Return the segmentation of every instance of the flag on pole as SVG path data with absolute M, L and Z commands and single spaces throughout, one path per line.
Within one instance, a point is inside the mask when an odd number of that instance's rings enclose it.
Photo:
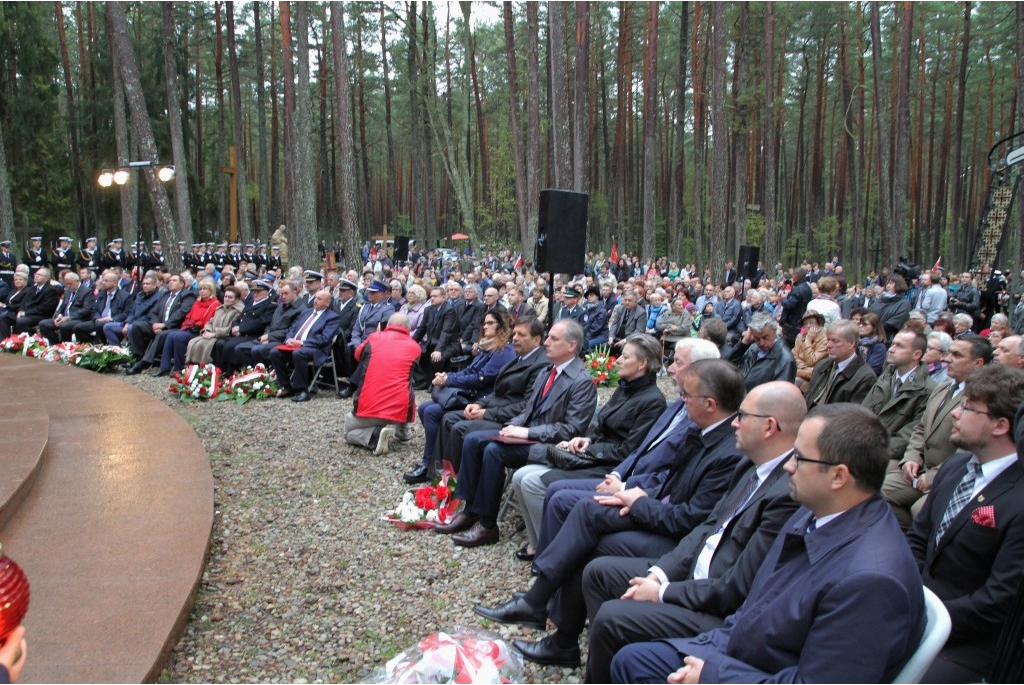
M 932 271 L 942 271 L 944 270 L 942 266 L 941 265 L 942 257 L 941 259 L 941 255 L 937 260 L 932 268 Z
M 518 270 L 522 268 L 524 263 L 522 254 L 521 252 L 513 266 L 513 270 Z
M 613 239 L 613 244 L 610 257 L 610 261 L 617 264 L 618 258 L 617 241 Z

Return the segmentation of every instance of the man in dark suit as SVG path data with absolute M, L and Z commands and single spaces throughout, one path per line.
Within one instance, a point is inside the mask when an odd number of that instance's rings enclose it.
M 63 275 L 64 287 L 60 302 L 53 317 L 44 319 L 39 322 L 39 331 L 53 346 L 63 341 L 70 341 L 74 331 L 74 324 L 88 322 L 91 318 L 91 294 L 81 284 L 80 277 L 73 271 L 68 271 Z
M 282 345 L 273 349 L 269 355 L 279 381 L 287 394 L 292 395 L 293 402 L 304 402 L 310 400 L 308 364 L 320 365 L 330 356 L 332 344 L 339 328 L 339 317 L 331 308 L 332 298 L 329 290 L 323 288 L 314 295 L 313 306 L 304 310 L 289 330 Z
M 161 296 L 146 322 L 137 321 L 132 324 L 128 332 L 129 347 L 136 356 L 141 358 L 125 372 L 129 375 L 135 375 L 155 364 L 157 355 L 162 352 L 165 337 L 172 331 L 179 329 L 196 300 L 195 293 L 184 288 L 185 280 L 181 274 L 171 274 L 167 284 L 167 291 Z
M 638 304 L 637 294 L 631 290 L 625 290 L 621 297 L 621 303 L 614 308 L 609 320 L 609 345 L 617 350 L 628 336 L 634 333 L 643 333 L 646 329 L 646 313 Z
M 493 392 L 469 405 L 465 409 L 448 412 L 442 420 L 442 429 L 438 434 L 439 443 L 434 454 L 439 454 L 457 470 L 461 464 L 462 447 L 465 436 L 471 433 L 488 429 L 497 432 L 510 420 L 522 412 L 539 373 L 548 368 L 549 363 L 541 345 L 545 324 L 534 317 L 525 317 L 513 327 L 512 344 L 517 357 L 502 368 L 495 380 Z
M 731 285 L 736 282 L 739 273 L 735 270 L 733 259 L 726 262 L 723 275 L 723 279 L 721 283 L 722 287 L 724 288 Z
M 28 292 L 23 300 L 14 325 L 14 333 L 32 333 L 41 321 L 53 316 L 60 302 L 62 292 L 61 288 L 50 283 L 51 273 L 47 267 L 39 267 L 32 277 L 33 284 L 27 287 Z
M 809 381 L 805 399 L 808 410 L 822 404 L 846 402 L 861 403 L 876 381 L 874 372 L 857 351 L 859 336 L 857 326 L 852 320 L 840 319 L 830 323 L 825 332 L 828 356 L 816 364 Z
M 967 379 L 963 403 L 953 411 L 951 442 L 965 452 L 949 457 L 936 477 L 922 511 L 914 519 L 908 538 L 926 586 L 942 599 L 952 619 L 952 633 L 922 681 L 940 683 L 981 682 L 990 678 L 995 646 L 1017 589 L 1024 580 L 1024 475 L 1014 438 L 1014 417 L 1024 401 L 1024 375 L 1019 370 L 987 365 L 972 372 Z
M 236 363 L 241 359 L 237 348 L 246 343 L 254 343 L 266 332 L 277 309 L 271 296 L 271 286 L 267 281 L 257 280 L 252 283 L 251 289 L 252 299 L 244 307 L 241 314 L 232 325 L 227 336 L 217 340 L 212 349 L 211 361 L 227 375 L 242 367 Z M 288 290 L 292 290 L 291 283 Z
M 988 340 L 982 336 L 971 335 L 961 340 L 953 341 L 947 356 L 949 378 L 934 389 L 928 399 L 922 416 L 912 430 L 907 447 L 901 459 L 891 461 L 882 490 L 883 495 L 890 504 L 902 527 L 908 530 L 914 516 L 924 504 L 924 500 L 942 464 L 958 450 L 951 440 L 953 421 L 952 411 L 963 404 L 965 383 L 972 370 L 987 365 L 993 358 L 993 349 Z
M 130 339 L 131 328 L 137 324 L 148 326 L 150 318 L 159 302 L 161 296 L 158 289 L 157 276 L 151 273 L 146 275 L 142 280 L 140 289 L 133 297 L 129 295 L 128 312 L 123 321 L 112 321 L 103 325 L 103 334 L 108 345 L 121 345 L 122 337 Z M 118 275 L 113 271 L 104 272 L 104 278 L 112 277 L 118 292 L 127 296 L 127 292 L 118 286 Z
M 771 381 L 783 381 L 794 382 L 796 378 L 796 361 L 791 351 L 778 336 L 778 325 L 769 312 L 759 312 L 751 317 L 739 343 L 734 346 L 728 356 L 730 362 L 736 365 L 744 379 L 744 383 L 748 391 L 763 383 Z
M 444 302 L 444 293 L 438 285 L 430 290 L 430 305 L 425 308 L 419 324 L 411 337 L 420 345 L 421 355 L 418 367 L 414 374 L 414 385 L 418 390 L 426 389 L 436 373 L 441 372 L 446 362 L 458 349 L 457 337 L 458 335 L 456 309 Z
M 336 370 L 337 375 L 351 378 L 356 368 L 353 349 L 349 348 L 347 344 L 351 337 L 359 315 L 360 307 L 357 295 L 358 285 L 352 280 L 345 278 L 340 278 L 336 287 L 336 296 L 334 300 L 334 309 L 339 315 L 339 328 L 340 334 L 335 348 L 340 368 Z M 339 390 L 337 394 L 340 399 L 346 399 L 352 397 L 357 389 L 354 383 L 350 381 L 344 388 Z
M 457 283 L 449 283 L 452 287 L 452 295 L 456 292 L 455 288 L 459 288 L 459 292 L 463 293 L 463 297 L 445 302 L 456 312 L 457 322 L 457 336 L 460 349 L 462 354 L 470 354 L 474 344 L 478 342 L 480 337 L 480 327 L 487 307 L 481 299 L 482 291 L 479 285 L 474 283 L 468 284 L 463 291 Z
M 459 546 L 472 547 L 496 543 L 499 539 L 497 516 L 505 480 L 505 469 L 524 465 L 529 455 L 529 442 L 555 443 L 585 433 L 596 409 L 597 396 L 593 381 L 577 355 L 583 343 L 583 330 L 575 321 L 563 320 L 554 324 L 545 342 L 545 352 L 552 365 L 548 375 L 541 374 L 536 379 L 531 397 L 523 411 L 502 428 L 497 436 L 492 431 L 481 431 L 468 435 L 465 440 L 455 496 L 467 503 L 466 507 L 450 523 L 434 528 L 441 534 L 455 534 L 452 541 Z
M 131 298 L 126 292 L 119 288 L 117 275 L 112 272 L 105 272 L 99 277 L 95 294 L 89 292 L 91 316 L 89 320 L 75 323 L 73 327 L 74 334 L 79 342 L 89 342 L 95 337 L 101 336 L 105 325 L 109 323 L 119 324 L 125 322 L 131 310 Z
M 807 267 L 797 267 L 792 270 L 793 286 L 788 296 L 783 299 L 780 304 L 784 309 L 779 322 L 782 328 L 783 339 L 788 347 L 792 348 L 800 331 L 802 318 L 808 304 L 813 298 L 813 293 L 807 281 Z
M 864 408 L 849 403 L 818 406 L 799 427 L 792 458 L 786 463 L 792 496 L 803 506 L 784 524 L 755 576 L 744 604 L 720 627 L 699 635 L 682 635 L 663 641 L 630 644 L 619 651 L 612 661 L 612 682 L 719 682 L 890 682 L 917 648 L 925 626 L 924 597 L 914 558 L 893 515 L 879 493 L 888 460 L 886 432 L 879 419 Z
M 784 467 L 791 456 L 796 433 L 806 414 L 799 390 L 791 383 L 773 382 L 756 387 L 744 400 L 734 421 L 737 446 L 752 462 L 737 473 L 730 488 L 709 517 L 682 540 L 674 550 L 655 560 L 650 557 L 597 557 L 584 570 L 583 590 L 590 619 L 590 644 L 586 682 L 597 683 L 610 682 L 610 663 L 617 650 L 630 643 L 704 632 L 721 626 L 726 616 L 736 611 L 745 599 L 755 575 L 781 527 L 799 507 L 789 494 L 789 476 Z M 517 641 L 513 647 L 533 661 L 530 651 Z
M 587 560 L 595 556 L 608 555 L 626 556 L 659 555 L 671 551 L 686 534 L 703 521 L 726 491 L 742 456 L 736 447 L 735 432 L 731 422 L 744 396 L 742 380 L 732 366 L 721 360 L 703 360 L 691 364 L 683 379 L 682 394 L 694 427 L 687 431 L 683 446 L 658 489 L 633 487 L 576 501 L 570 512 L 546 511 L 533 569 L 538 576 L 529 591 L 495 608 L 476 606 L 473 611 L 493 621 L 544 627 L 549 602 L 558 594 L 552 621 L 578 636 L 582 628 L 580 575 Z M 555 642 L 521 647 L 533 656 L 557 663 L 578 664 L 579 648 Z
M 236 345 L 228 354 L 226 350 L 222 355 L 222 363 L 226 366 L 217 365 L 224 369 L 238 369 L 259 363 L 270 364 L 270 352 L 278 345 L 284 342 L 286 336 L 298 317 L 305 308 L 300 303 L 298 297 L 299 290 L 295 281 L 285 280 L 280 285 L 278 291 L 278 304 L 274 306 L 270 322 L 266 329 L 257 337 Z M 262 288 L 254 281 L 254 291 Z M 217 350 L 215 346 L 214 363 L 217 364 Z

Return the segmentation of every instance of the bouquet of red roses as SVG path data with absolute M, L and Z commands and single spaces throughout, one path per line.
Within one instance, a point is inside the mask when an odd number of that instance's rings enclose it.
M 31 335 L 26 333 L 12 335 L 0 342 L 0 351 L 12 353 L 32 357 L 42 357 L 49 345 L 48 341 L 42 336 L 37 334 Z
M 611 349 L 606 345 L 598 345 L 585 356 L 584 364 L 591 376 L 596 386 L 614 386 L 618 384 L 619 378 L 616 362 L 617 358 L 611 355 Z
M 430 484 L 406 492 L 395 510 L 384 513 L 383 519 L 392 522 L 400 528 L 407 530 L 433 527 L 439 523 L 446 523 L 454 516 L 462 500 L 454 499 L 454 492 L 456 484 L 456 475 L 450 462 L 445 461 L 440 476 Z
M 248 367 L 234 374 L 228 382 L 224 392 L 217 395 L 217 401 L 224 401 L 233 399 L 237 404 L 244 404 L 252 399 L 263 399 L 280 397 L 285 393 L 276 378 L 276 372 L 272 370 L 268 372 L 264 364 L 260 363 L 252 367 Z

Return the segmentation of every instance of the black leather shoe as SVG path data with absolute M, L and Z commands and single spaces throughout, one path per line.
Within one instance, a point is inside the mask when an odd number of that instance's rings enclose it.
M 552 635 L 547 635 L 539 640 L 533 641 L 517 640 L 513 641 L 513 649 L 529 661 L 544 665 L 555 665 L 576 668 L 580 667 L 581 653 L 579 647 L 562 648 L 555 645 Z
M 126 374 L 129 375 L 137 375 L 142 371 L 150 367 L 149 363 L 142 361 L 137 362 L 127 369 Z
M 455 544 L 464 547 L 475 547 L 494 544 L 500 541 L 500 532 L 497 526 L 490 528 L 485 527 L 482 523 L 477 522 L 467 531 L 453 535 L 452 539 Z
M 521 561 L 529 562 L 533 561 L 536 555 L 528 552 L 528 545 L 524 545 L 514 553 L 515 558 Z
M 479 517 L 474 515 L 468 514 L 464 512 L 459 512 L 451 521 L 446 524 L 437 525 L 433 528 L 435 532 L 441 534 L 450 534 L 462 532 L 468 529 L 478 522 Z
M 338 392 L 336 396 L 340 399 L 346 399 L 351 398 L 354 394 L 355 389 L 351 386 L 348 386 Z
M 155 378 L 168 376 L 171 372 L 167 370 L 159 369 L 151 375 Z
M 308 401 L 312 398 L 309 393 L 305 391 L 301 391 L 291 398 L 293 402 L 304 402 Z
M 476 614 L 493 621 L 504 624 L 516 624 L 535 629 L 542 630 L 546 627 L 547 612 L 546 607 L 537 609 L 528 604 L 523 597 L 515 597 L 499 607 L 492 608 L 479 605 L 474 606 L 473 610 Z
M 412 470 L 403 475 L 403 480 L 408 484 L 416 484 L 428 482 L 430 478 L 429 470 L 425 465 L 419 464 Z

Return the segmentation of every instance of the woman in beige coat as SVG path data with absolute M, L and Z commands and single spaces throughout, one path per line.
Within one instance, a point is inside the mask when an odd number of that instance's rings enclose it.
M 200 334 L 189 341 L 186 351 L 186 365 L 196 364 L 204 365 L 212 361 L 212 350 L 218 338 L 227 337 L 234 322 L 242 313 L 244 306 L 241 300 L 241 294 L 238 288 L 232 285 L 224 288 L 223 297 L 223 304 L 216 309 L 213 317 L 204 327 Z
M 802 392 L 806 393 L 809 381 L 816 363 L 828 355 L 826 338 L 824 330 L 824 316 L 819 312 L 808 309 L 804 315 L 801 322 L 804 328 L 803 332 L 798 335 L 793 350 L 793 355 L 797 363 L 797 377 L 795 382 Z

